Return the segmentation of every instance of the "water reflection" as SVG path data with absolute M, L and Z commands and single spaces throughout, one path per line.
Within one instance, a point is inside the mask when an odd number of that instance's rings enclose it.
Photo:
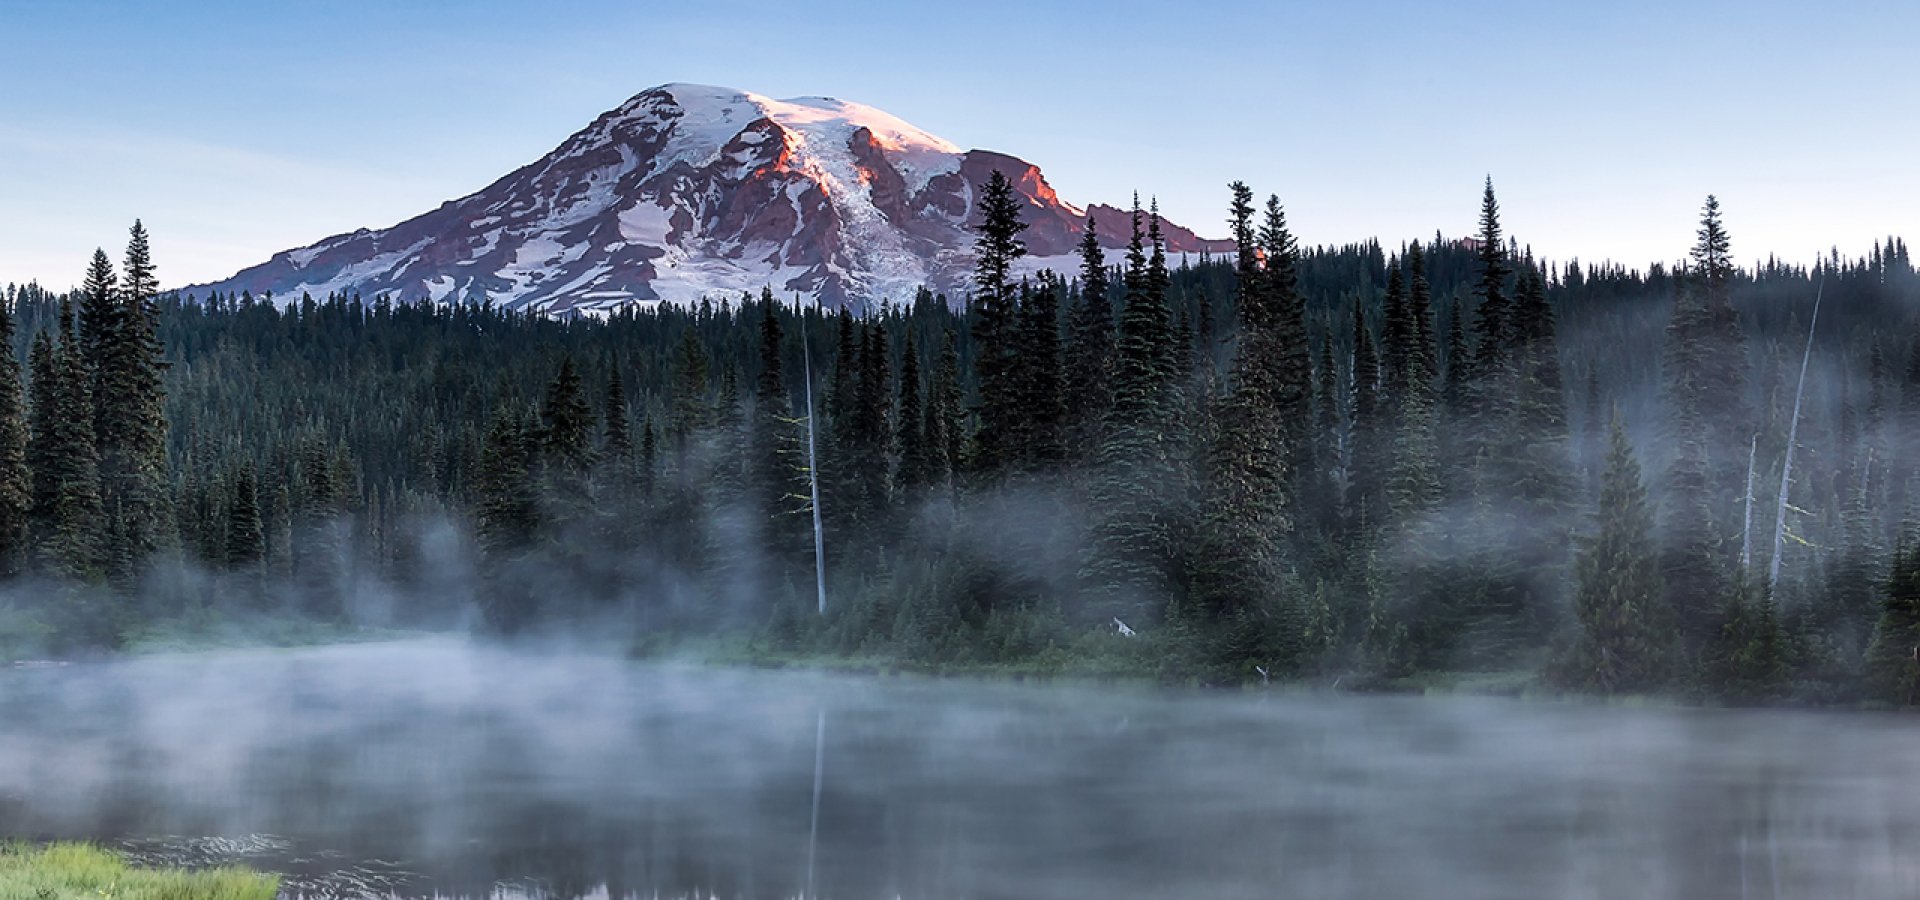
M 451 641 L 150 660 L 0 674 L 0 834 L 113 840 L 162 858 L 244 857 L 292 874 L 289 892 L 320 896 L 856 898 L 1643 897 L 1920 897 L 1920 760 L 1910 750 L 1920 726 L 1901 716 L 1598 709 L 1474 699 L 1214 696 L 1114 689 L 1030 688 L 629 665 L 619 660 L 479 648 Z

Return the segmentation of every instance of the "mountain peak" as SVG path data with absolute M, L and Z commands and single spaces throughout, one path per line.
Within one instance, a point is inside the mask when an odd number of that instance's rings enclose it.
M 836 305 L 907 299 L 922 285 L 956 293 L 966 286 L 973 240 L 967 225 L 980 187 L 996 169 L 1007 175 L 1027 203 L 1029 268 L 1075 269 L 1071 254 L 1085 227 L 1086 213 L 1059 198 L 1036 166 L 1012 156 L 961 148 L 876 107 L 829 97 L 773 98 L 723 86 L 671 82 L 643 91 L 576 133 L 546 156 L 473 194 L 386 229 L 339 235 L 287 252 L 202 290 L 269 292 L 290 299 L 305 293 L 388 293 L 403 299 L 461 300 L 483 295 L 512 307 L 554 312 L 589 311 L 636 303 L 693 302 L 705 296 L 756 293 L 763 287 Z M 1170 225 L 1170 249 L 1176 253 L 1223 249 Z M 1123 239 L 1116 230 L 1102 241 L 1117 248 Z

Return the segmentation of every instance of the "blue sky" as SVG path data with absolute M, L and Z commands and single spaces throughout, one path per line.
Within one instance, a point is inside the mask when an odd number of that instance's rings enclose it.
M 1889 232 L 1920 239 L 1919 3 L 1524 2 L 1166 3 L 973 0 L 964 3 L 518 2 L 423 0 L 253 2 L 0 0 L 0 282 L 74 283 L 96 244 L 117 254 L 132 218 L 145 218 L 167 284 L 209 280 L 336 232 L 387 225 L 477 189 L 546 152 L 605 109 L 650 86 L 675 80 L 720 84 L 778 97 L 825 94 L 875 105 L 963 146 L 1008 151 L 1040 165 L 1065 199 L 1121 203 L 1134 188 L 1158 196 L 1168 218 L 1218 236 L 1232 178 L 1281 197 L 1303 241 L 1399 240 L 1472 229 L 1481 178 L 1493 175 L 1511 233 L 1551 258 L 1613 259 L 1637 266 L 1683 255 L 1703 195 L 1720 194 L 1740 258 L 1809 258 L 1833 245 L 1856 256 Z

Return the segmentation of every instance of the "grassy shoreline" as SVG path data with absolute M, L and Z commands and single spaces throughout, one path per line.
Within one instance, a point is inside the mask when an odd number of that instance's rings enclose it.
M 89 844 L 59 843 L 41 846 L 0 842 L 0 900 L 273 900 L 279 890 L 279 877 L 237 867 L 190 870 L 175 868 L 146 868 L 133 866 L 117 855 Z

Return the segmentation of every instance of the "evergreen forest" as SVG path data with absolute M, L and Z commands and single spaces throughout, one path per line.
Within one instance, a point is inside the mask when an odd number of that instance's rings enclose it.
M 0 658 L 112 652 L 152 638 L 290 622 L 609 642 L 637 654 L 699 652 L 772 664 L 813 660 L 925 670 L 1077 674 L 1220 686 L 1288 681 L 1384 691 L 1474 672 L 1565 691 L 1726 701 L 1914 705 L 1920 697 L 1920 279 L 1900 238 L 1811 261 L 1737 261 L 1737 219 L 1707 197 L 1693 245 L 1648 268 L 1539 259 L 1504 229 L 1492 181 L 1484 185 L 1475 233 L 1404 244 L 1300 247 L 1280 202 L 1235 182 L 1222 199 L 1236 253 L 1169 260 L 1153 205 L 1088 230 L 1074 272 L 1023 266 L 1021 199 L 997 172 L 978 202 L 972 289 L 827 310 L 767 291 L 574 319 L 417 298 L 197 296 L 163 292 L 144 228 L 136 222 L 120 259 L 97 251 L 74 290 L 8 286 L 0 324 Z M 1095 234 L 1127 243 L 1115 257 Z

